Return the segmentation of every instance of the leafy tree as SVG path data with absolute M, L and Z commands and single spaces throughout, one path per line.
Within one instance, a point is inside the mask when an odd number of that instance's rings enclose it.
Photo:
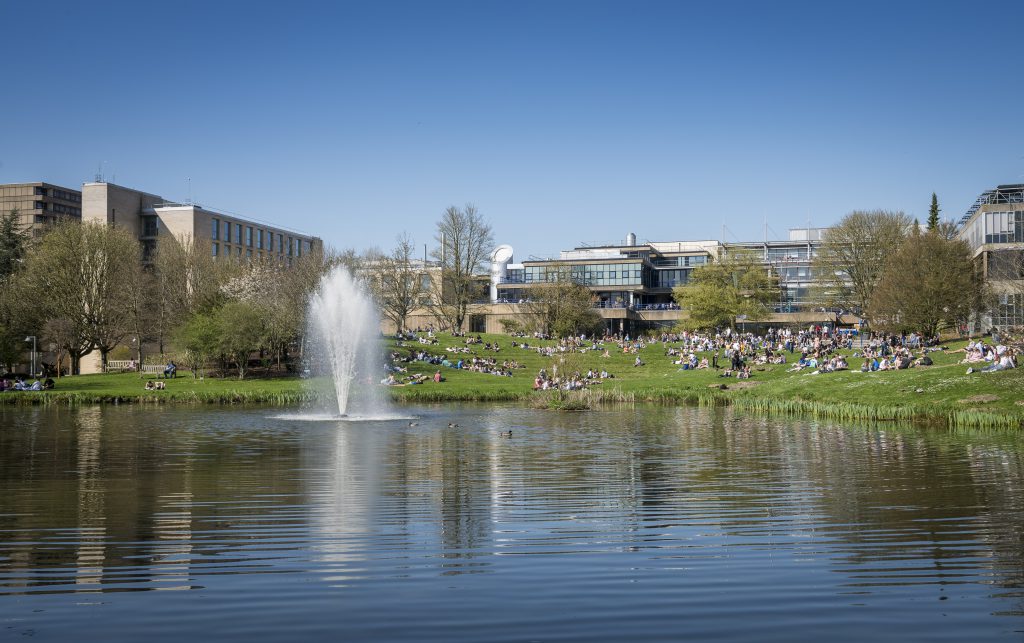
M 252 353 L 258 351 L 263 345 L 265 333 L 265 324 L 259 310 L 250 304 L 242 301 L 229 301 L 216 314 L 216 325 L 219 330 L 219 351 L 235 362 L 240 380 L 244 378 L 249 359 Z
M 586 287 L 573 281 L 570 265 L 557 265 L 547 269 L 547 282 L 535 284 L 527 289 L 527 301 L 523 305 L 535 329 L 556 337 L 565 337 L 583 334 L 592 334 L 599 331 L 603 325 L 601 317 L 593 308 L 593 293 Z
M 75 345 L 87 344 L 100 352 L 102 365 L 106 366 L 108 353 L 129 334 L 132 328 L 133 307 L 138 298 L 136 290 L 142 285 L 137 273 L 141 270 L 141 249 L 136 239 L 126 230 L 97 223 L 64 222 L 55 226 L 41 240 L 28 257 L 25 268 L 27 285 L 35 295 L 34 300 L 44 318 L 66 320 L 80 335 Z M 73 371 L 77 373 L 80 356 L 72 355 Z
M 474 205 L 468 203 L 463 210 L 453 206 L 446 209 L 437 225 L 436 239 L 441 246 L 434 251 L 434 256 L 439 262 L 441 270 L 441 279 L 436 281 L 435 290 L 431 299 L 435 314 L 450 328 L 461 329 L 467 314 L 468 306 L 478 294 L 480 285 L 475 277 L 493 247 L 492 230 Z
M 830 306 L 837 306 L 858 312 L 865 311 L 888 258 L 898 249 L 912 226 L 912 220 L 903 213 L 878 210 L 874 211 L 854 211 L 844 217 L 837 225 L 826 230 L 818 255 L 814 261 L 814 269 L 820 276 L 823 292 L 821 299 Z
M 194 378 L 199 376 L 208 360 L 220 352 L 222 329 L 218 322 L 218 317 L 212 314 L 198 313 L 177 329 L 174 335 L 175 344 L 184 352 L 186 365 L 191 369 Z
M 682 309 L 688 313 L 688 317 L 681 322 L 684 327 L 692 329 L 710 329 L 735 326 L 736 318 L 742 316 L 751 321 L 765 320 L 771 313 L 771 306 L 779 297 L 779 283 L 777 275 L 771 274 L 766 266 L 755 255 L 748 253 L 732 253 L 719 261 L 696 268 L 691 272 L 688 283 L 675 288 L 674 297 Z
M 415 244 L 406 232 L 398 237 L 396 246 L 389 255 L 378 257 L 367 275 L 370 289 L 384 316 L 394 323 L 399 332 L 404 331 L 407 316 L 417 307 L 423 291 L 421 280 L 422 271 L 415 266 Z
M 940 210 L 938 204 L 936 192 L 935 194 L 933 191 L 927 224 L 927 229 L 929 232 L 933 232 L 937 230 L 940 222 L 939 215 Z
M 964 241 L 947 239 L 935 232 L 925 232 L 909 236 L 888 260 L 869 302 L 868 317 L 873 327 L 894 332 L 919 331 L 931 337 L 944 327 L 954 327 L 966 322 L 975 314 L 982 310 L 987 300 L 986 288 L 981 275 L 974 268 L 969 247 Z

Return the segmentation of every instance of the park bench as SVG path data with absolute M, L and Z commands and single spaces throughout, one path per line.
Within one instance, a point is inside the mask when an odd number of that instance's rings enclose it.
M 133 360 L 108 360 L 106 368 L 106 372 L 110 373 L 113 372 L 125 372 L 137 370 L 137 363 Z

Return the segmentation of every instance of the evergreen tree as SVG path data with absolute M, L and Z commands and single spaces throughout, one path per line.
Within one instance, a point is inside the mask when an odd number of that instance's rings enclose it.
M 8 212 L 0 215 L 0 281 L 17 271 L 25 254 L 29 237 L 20 222 L 20 216 L 17 209 L 13 209 Z
M 927 230 L 930 232 L 934 232 L 938 229 L 939 223 L 939 214 L 940 210 L 938 206 L 937 195 L 933 191 L 927 224 Z

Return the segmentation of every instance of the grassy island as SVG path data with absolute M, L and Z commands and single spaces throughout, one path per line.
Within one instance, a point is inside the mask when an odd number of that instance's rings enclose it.
M 426 376 L 424 383 L 389 386 L 390 396 L 398 402 L 429 403 L 452 401 L 515 401 L 552 409 L 583 409 L 609 403 L 657 403 L 731 406 L 756 412 L 797 414 L 834 419 L 925 422 L 953 426 L 995 427 L 1021 427 L 1024 420 L 1024 369 L 987 373 L 965 373 L 963 342 L 946 343 L 943 350 L 930 353 L 935 365 L 904 370 L 860 373 L 860 361 L 847 350 L 851 370 L 813 375 L 810 370 L 787 372 L 799 354 L 787 355 L 787 364 L 753 366 L 751 379 L 719 378 L 720 370 L 680 370 L 665 353 L 670 345 L 653 340 L 637 353 L 624 353 L 615 343 L 606 343 L 602 349 L 542 355 L 538 350 L 557 346 L 557 341 L 481 334 L 482 343 L 466 345 L 466 338 L 439 333 L 436 344 L 388 341 L 388 350 L 403 357 L 419 351 L 446 357 L 454 364 L 460 358 L 467 362 L 474 357 L 517 363 L 511 377 L 431 364 L 424 361 L 398 362 L 407 371 L 394 374 L 400 382 L 417 375 Z M 67 377 L 58 380 L 56 390 L 43 392 L 7 392 L 0 394 L 0 403 L 59 404 L 92 403 L 249 403 L 293 405 L 314 400 L 317 396 L 298 378 L 246 379 L 194 378 L 188 373 L 168 381 L 166 390 L 146 391 L 138 373 Z M 540 370 L 568 372 L 607 371 L 613 376 L 578 391 L 533 391 L 534 378 Z M 445 381 L 434 383 L 433 374 L 439 370 Z M 644 365 L 633 366 L 638 355 Z M 527 350 L 512 344 L 528 343 Z

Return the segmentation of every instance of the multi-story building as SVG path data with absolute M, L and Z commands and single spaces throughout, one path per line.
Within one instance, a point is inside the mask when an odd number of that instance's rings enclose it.
M 988 317 L 982 320 L 982 331 L 992 327 L 1024 326 L 1024 184 L 999 185 L 981 194 L 960 221 L 959 237 L 967 242 L 971 248 L 976 265 L 996 295 L 996 302 Z
M 214 257 L 234 257 L 254 260 L 274 258 L 289 262 L 323 246 L 319 238 L 276 226 L 206 208 L 196 204 L 186 204 L 170 202 L 160 196 L 105 182 L 96 182 L 83 185 L 83 221 L 99 221 L 127 228 L 138 237 L 143 248 L 143 258 L 148 261 L 161 235 L 170 235 L 179 240 L 201 241 L 208 244 Z
M 20 216 L 20 221 L 23 229 L 29 231 L 32 236 L 37 237 L 41 235 L 47 225 L 66 219 L 81 221 L 82 211 L 82 195 L 80 191 L 43 182 L 0 184 L 0 212 L 6 213 L 16 209 Z
M 630 233 L 623 244 L 576 248 L 561 252 L 557 259 L 529 260 L 514 264 L 512 247 L 500 246 L 492 256 L 491 279 L 491 308 L 480 307 L 471 315 L 470 326 L 495 332 L 501 318 L 515 318 L 520 303 L 529 299 L 529 289 L 536 284 L 567 278 L 591 289 L 595 306 L 611 332 L 633 332 L 676 325 L 682 314 L 673 298 L 673 288 L 687 283 L 692 270 L 732 253 L 743 252 L 755 255 L 780 279 L 780 297 L 768 322 L 778 324 L 837 323 L 852 324 L 858 321 L 855 317 L 820 307 L 815 300 L 813 288 L 815 281 L 812 265 L 825 229 L 817 228 L 790 229 L 788 240 L 728 243 L 714 240 L 637 243 L 635 235 Z

